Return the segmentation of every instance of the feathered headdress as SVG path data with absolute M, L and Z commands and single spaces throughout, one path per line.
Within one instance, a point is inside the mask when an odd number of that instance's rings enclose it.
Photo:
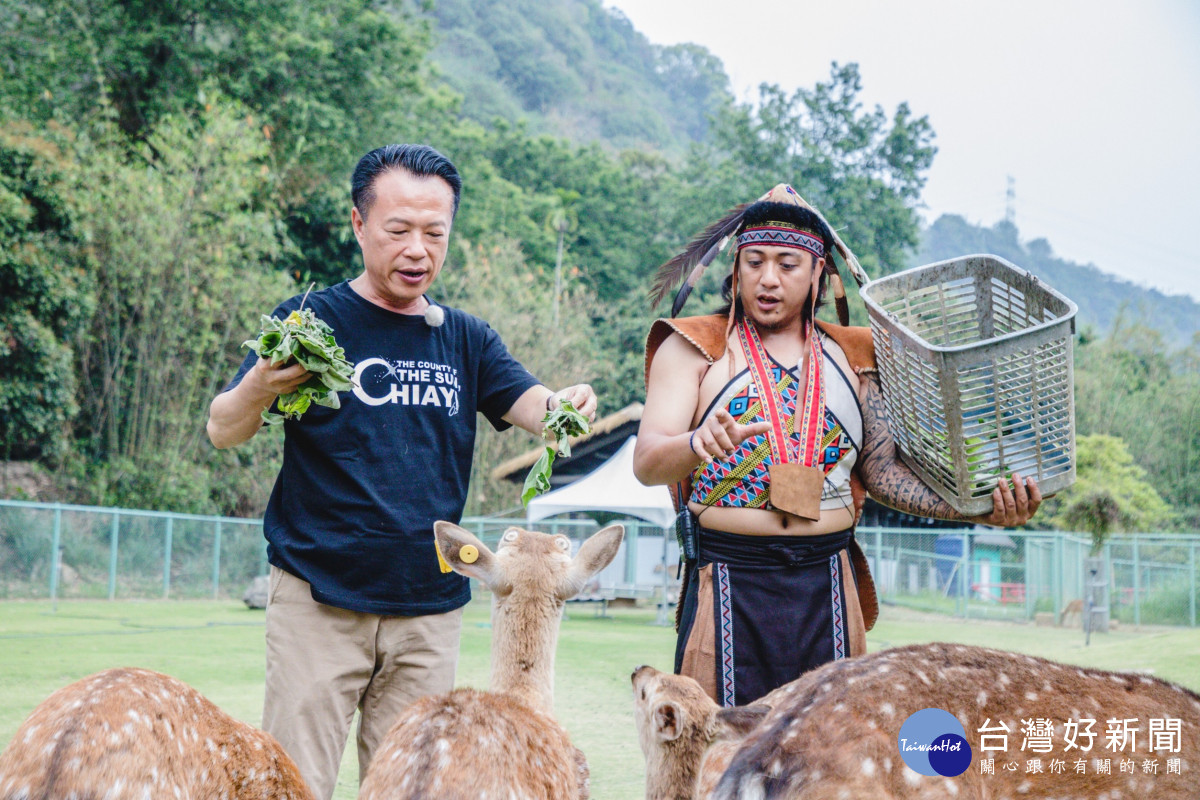
M 834 247 L 860 287 L 869 280 L 857 259 L 819 212 L 802 198 L 789 184 L 779 184 L 754 203 L 744 203 L 731 210 L 721 219 L 709 226 L 689 243 L 684 251 L 661 266 L 658 271 L 651 292 L 652 305 L 657 305 L 673 287 L 686 277 L 672 304 L 671 317 L 676 317 L 705 270 L 733 237 L 741 233 L 745 228 L 747 212 L 759 203 L 778 203 L 795 206 L 812 212 L 824 227 L 832 241 Z M 826 264 L 831 274 L 838 314 L 843 324 L 848 323 L 848 308 L 846 303 L 844 287 L 831 257 Z

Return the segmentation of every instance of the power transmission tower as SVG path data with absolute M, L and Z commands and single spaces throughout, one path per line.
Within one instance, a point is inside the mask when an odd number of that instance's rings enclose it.
M 1007 178 L 1005 221 L 1011 224 L 1015 224 L 1015 179 L 1010 174 Z

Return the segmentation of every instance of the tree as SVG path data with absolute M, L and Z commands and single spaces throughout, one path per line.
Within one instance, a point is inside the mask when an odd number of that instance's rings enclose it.
M 84 271 L 84 240 L 71 187 L 77 167 L 70 155 L 70 136 L 58 126 L 39 132 L 27 123 L 9 120 L 0 127 L 0 458 L 58 460 L 68 449 L 70 426 L 79 410 L 72 341 L 86 322 L 93 302 L 88 277 Z
M 404 124 L 408 103 L 423 87 L 422 61 L 427 47 L 427 26 L 404 11 L 402 5 L 369 0 L 317 4 L 296 0 L 187 0 L 165 3 L 149 0 L 86 0 L 82 2 L 9 0 L 0 21 L 0 92 L 30 120 L 78 121 L 111 104 L 122 130 L 133 139 L 143 138 L 166 115 L 190 112 L 205 104 L 200 91 L 208 81 L 252 110 L 273 141 L 274 168 L 287 206 L 301 201 L 331 173 L 348 169 L 346 159 Z
M 535 270 L 526 265 L 517 244 L 503 239 L 470 247 L 462 264 L 443 272 L 433 290 L 439 301 L 461 308 L 488 320 L 501 336 L 509 350 L 544 384 L 555 389 L 594 379 L 604 362 L 593 344 L 595 334 L 590 323 L 589 309 L 594 303 L 594 296 L 580 287 L 568 287 L 562 298 L 561 309 L 567 324 L 555 329 L 552 317 L 552 290 Z M 489 474 L 498 463 L 537 446 L 537 441 L 520 432 L 497 432 L 482 424 L 478 435 L 467 507 L 467 514 L 497 513 L 519 506 L 520 488 L 505 481 L 494 481 Z
M 713 111 L 723 107 L 733 100 L 729 80 L 721 60 L 703 47 L 690 42 L 656 48 L 656 71 L 663 86 L 674 102 L 676 113 L 683 117 L 686 133 L 694 142 L 708 139 Z
M 841 66 L 834 63 L 829 81 L 788 94 L 777 86 L 762 84 L 757 105 L 730 105 L 717 115 L 709 142 L 695 145 L 679 177 L 669 227 L 675 236 L 674 251 L 726 209 L 760 196 L 777 183 L 787 182 L 826 216 L 872 276 L 886 274 L 907 265 L 909 251 L 917 245 L 919 228 L 915 207 L 936 150 L 932 145 L 933 131 L 926 117 L 915 117 L 904 103 L 889 118 L 880 107 L 865 113 L 858 98 L 862 85 L 856 64 Z
M 237 345 L 258 329 L 259 315 L 290 290 L 289 281 L 269 267 L 283 249 L 268 157 L 269 144 L 258 121 L 241 105 L 210 91 L 208 107 L 198 115 L 166 115 L 148 132 L 145 145 L 129 150 L 115 131 L 106 139 L 82 139 L 78 145 L 80 222 L 89 245 L 88 267 L 97 302 L 86 332 L 76 343 L 83 408 L 77 427 L 83 464 L 76 466 L 93 501 L 137 506 L 149 503 L 178 510 L 213 511 L 213 475 L 207 467 L 211 454 L 201 421 L 209 399 L 241 361 Z
M 557 245 L 554 276 L 553 305 L 552 317 L 554 330 L 559 329 L 559 306 L 562 293 L 562 274 L 564 245 L 566 234 L 575 227 L 578 222 L 574 207 L 579 198 L 578 192 L 559 190 L 555 194 L 556 202 L 547 218 L 546 224 L 557 234 Z
M 1173 521 L 1171 510 L 1148 480 L 1146 471 L 1137 465 L 1122 439 L 1113 436 L 1093 435 L 1077 437 L 1076 483 L 1045 502 L 1044 517 L 1055 528 L 1066 530 L 1084 530 L 1093 534 L 1093 551 L 1097 553 L 1110 532 L 1151 532 L 1166 529 Z
M 1200 337 L 1187 347 L 1172 353 L 1157 331 L 1119 320 L 1107 336 L 1079 347 L 1076 357 L 1076 421 L 1080 434 L 1104 434 L 1123 438 L 1136 463 L 1146 470 L 1158 492 L 1177 511 L 1185 525 L 1193 527 L 1200 521 L 1200 376 Z

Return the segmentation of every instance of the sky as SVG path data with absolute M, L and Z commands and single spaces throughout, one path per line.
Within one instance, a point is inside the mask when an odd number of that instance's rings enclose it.
M 1172 294 L 1200 295 L 1200 2 L 1193 0 L 974 0 L 967 2 L 944 0 L 739 0 L 606 0 L 655 44 L 694 42 L 706 47 L 723 61 L 737 99 L 753 102 L 761 82 L 808 88 L 829 76 L 831 62 L 860 64 L 863 105 L 892 111 L 902 102 L 931 121 L 938 150 L 923 193 L 922 215 L 928 223 L 944 213 L 958 213 L 974 223 L 990 226 L 1005 217 L 1010 177 L 1014 218 L 1023 241 L 1046 237 L 1057 255 Z

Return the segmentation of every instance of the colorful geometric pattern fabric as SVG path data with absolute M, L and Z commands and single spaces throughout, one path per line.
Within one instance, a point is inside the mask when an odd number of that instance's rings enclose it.
M 773 462 L 769 440 L 766 433 L 743 441 L 730 458 L 700 464 L 693 475 L 694 486 L 691 499 L 701 504 L 721 507 L 766 508 L 769 500 L 769 469 Z M 855 447 L 853 442 L 831 409 L 826 408 L 823 430 L 817 464 L 827 475 Z M 785 416 L 785 429 L 792 443 L 799 444 L 799 436 L 795 430 L 798 383 L 793 374 L 776 363 L 771 363 L 771 375 L 782 400 L 782 412 Z M 765 419 L 754 381 L 738 376 L 746 383 L 726 404 L 726 409 L 739 423 L 745 425 Z
M 720 640 L 718 659 L 723 706 L 730 707 L 736 705 L 735 694 L 735 677 L 733 615 L 728 566 L 723 563 L 713 563 L 714 571 L 717 579 L 715 588 L 718 611 L 718 621 Z
M 840 554 L 834 554 L 829 557 L 831 584 L 831 601 L 834 660 L 840 660 L 846 657 L 846 650 L 845 623 L 843 615 L 842 590 L 840 576 Z

